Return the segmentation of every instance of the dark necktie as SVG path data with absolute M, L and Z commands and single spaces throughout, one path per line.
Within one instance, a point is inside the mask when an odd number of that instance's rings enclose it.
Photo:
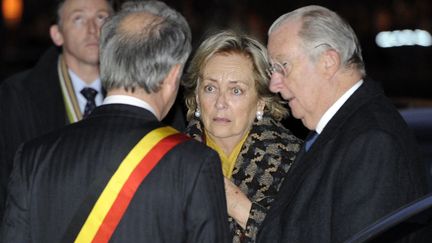
M 309 151 L 310 148 L 317 138 L 319 134 L 317 132 L 313 131 L 312 132 L 311 131 L 307 137 L 306 136 L 305 143 L 305 150 L 306 152 Z
M 93 110 L 96 107 L 95 98 L 98 92 L 95 89 L 86 87 L 87 88 L 84 88 L 80 91 L 83 96 L 87 99 L 87 102 L 84 110 L 83 117 L 84 118 L 86 118 Z

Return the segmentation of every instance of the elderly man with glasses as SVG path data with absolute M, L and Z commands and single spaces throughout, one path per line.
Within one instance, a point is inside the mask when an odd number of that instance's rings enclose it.
M 407 203 L 427 194 L 426 171 L 418 156 L 416 143 L 407 126 L 395 108 L 385 96 L 376 83 L 367 78 L 360 47 L 356 36 L 351 27 L 334 12 L 319 6 L 307 6 L 286 14 L 277 19 L 270 28 L 269 33 L 268 47 L 271 63 L 269 70 L 271 77 L 270 90 L 279 93 L 288 103 L 294 117 L 301 120 L 305 127 L 311 130 L 311 135 L 306 139 L 303 151 L 298 155 L 281 188 L 278 199 L 268 213 L 258 234 L 258 242 L 305 242 L 334 243 L 343 242 L 362 229 L 376 220 Z M 404 237 L 393 235 L 394 240 L 415 240 L 414 235 Z

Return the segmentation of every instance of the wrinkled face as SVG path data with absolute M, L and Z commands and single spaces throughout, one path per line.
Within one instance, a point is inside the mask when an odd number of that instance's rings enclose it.
M 66 0 L 60 11 L 61 21 L 60 26 L 58 26 L 59 37 L 58 40 L 54 40 L 55 44 L 63 46 L 63 52 L 66 57 L 78 64 L 80 63 L 94 65 L 98 65 L 99 43 L 99 39 L 100 29 L 105 20 L 111 13 L 111 9 L 106 0 Z
M 273 93 L 280 93 L 283 98 L 288 101 L 292 114 L 296 119 L 301 119 L 304 125 L 310 129 L 314 129 L 321 116 L 322 100 L 323 89 L 320 83 L 320 75 L 317 64 L 310 59 L 301 44 L 301 39 L 297 36 L 298 28 L 301 26 L 297 23 L 292 23 L 288 22 L 274 31 L 269 37 L 268 44 L 268 49 L 272 65 L 274 67 L 269 88 Z
M 208 135 L 218 144 L 237 144 L 250 129 L 258 111 L 263 111 L 264 107 L 264 102 L 260 101 L 257 95 L 253 73 L 253 68 L 251 60 L 242 55 L 236 54 L 217 54 L 209 59 L 203 70 L 203 76 L 199 83 L 197 90 L 197 102 L 201 112 L 201 118 L 205 129 Z

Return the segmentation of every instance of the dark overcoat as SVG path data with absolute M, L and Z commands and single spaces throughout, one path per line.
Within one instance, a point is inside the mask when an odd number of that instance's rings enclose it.
M 369 80 L 363 83 L 346 102 L 328 123 L 308 152 L 302 151 L 297 157 L 282 186 L 278 198 L 268 213 L 258 234 L 258 242 L 329 243 L 337 243 L 342 242 L 376 220 L 405 204 L 427 194 L 426 171 L 425 166 L 419 158 L 416 143 L 405 122 L 392 104 L 384 95 L 376 83 Z

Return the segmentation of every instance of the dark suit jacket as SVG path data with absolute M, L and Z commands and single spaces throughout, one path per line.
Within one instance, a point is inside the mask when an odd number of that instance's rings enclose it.
M 69 123 L 67 118 L 57 70 L 57 64 L 59 53 L 58 49 L 52 47 L 43 55 L 36 65 L 31 69 L 18 74 L 3 82 L 0 88 L 0 219 L 1 221 L 4 206 L 3 205 L 5 199 L 7 183 L 12 166 L 13 157 L 17 148 L 21 143 L 50 131 L 60 128 Z M 186 124 L 182 105 L 178 99 L 164 121 L 165 122 L 182 131 Z
M 8 197 L 2 228 L 2 237 L 5 242 L 60 242 L 75 212 L 88 193 L 89 186 L 96 178 L 100 179 L 104 169 L 115 169 L 133 147 L 145 134 L 162 125 L 151 113 L 144 109 L 128 105 L 114 104 L 100 106 L 86 119 L 28 142 L 18 150 L 8 190 Z M 175 147 L 167 153 L 140 186 L 112 237 L 113 242 L 226 242 L 228 231 L 226 205 L 220 161 L 216 153 L 198 141 L 190 140 Z M 108 181 L 109 177 L 101 179 Z
M 258 242 L 329 243 L 342 242 L 379 218 L 409 202 L 427 193 L 426 172 L 424 165 L 418 158 L 416 144 L 408 128 L 395 108 L 372 81 L 366 81 L 346 102 L 329 122 L 308 152 L 299 154 L 287 176 L 279 193 L 279 197 L 268 213 L 259 233 Z

